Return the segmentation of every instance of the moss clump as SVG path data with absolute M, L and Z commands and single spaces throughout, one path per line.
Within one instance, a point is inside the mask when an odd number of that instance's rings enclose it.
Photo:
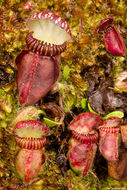
M 15 168 L 15 158 L 19 148 L 16 143 L 10 129 L 10 123 L 16 115 L 18 111 L 21 107 L 19 106 L 17 97 L 16 78 L 17 68 L 14 61 L 17 55 L 25 46 L 25 38 L 28 31 L 25 25 L 27 19 L 33 12 L 42 11 L 52 11 L 64 18 L 68 23 L 72 32 L 73 37 L 71 42 L 68 43 L 66 51 L 62 53 L 61 68 L 61 77 L 59 81 L 60 90 L 62 95 L 64 110 L 67 114 L 67 115 L 71 113 L 77 114 L 87 109 L 87 105 L 83 106 L 87 102 L 86 95 L 86 91 L 89 86 L 87 81 L 89 74 L 98 74 L 99 79 L 105 77 L 105 67 L 103 66 L 104 62 L 99 60 L 98 56 L 103 56 L 107 55 L 112 61 L 111 70 L 109 76 L 115 78 L 124 70 L 127 69 L 126 55 L 119 57 L 114 56 L 106 52 L 103 42 L 102 36 L 97 33 L 97 26 L 101 20 L 107 17 L 111 17 L 114 18 L 115 24 L 122 36 L 125 43 L 127 38 L 126 32 L 127 26 L 127 17 L 126 0 L 95 0 L 97 1 L 89 0 L 79 0 L 75 1 L 71 0 L 52 0 L 48 1 L 36 0 L 32 0 L 33 7 L 27 11 L 24 10 L 25 0 L 0 0 L 0 32 L 1 30 L 0 37 L 1 41 L 0 46 L 1 51 L 0 52 L 0 188 L 15 189 L 36 189 L 64 190 L 68 188 L 74 190 L 92 190 L 96 189 L 101 190 L 116 188 L 127 189 L 127 182 L 119 182 L 114 180 L 107 176 L 103 179 L 98 180 L 95 173 L 91 172 L 82 178 L 73 173 L 70 169 L 69 165 L 67 165 L 67 176 L 64 178 L 56 160 L 56 157 L 63 142 L 62 134 L 57 137 L 53 134 L 49 139 L 47 153 L 47 159 L 44 165 L 43 165 L 39 174 L 39 181 L 36 182 L 28 187 L 24 186 L 22 181 L 18 177 Z M 69 124 L 72 116 L 69 115 L 69 117 L 65 117 L 65 126 Z M 66 128 L 63 135 L 67 136 L 66 141 L 68 140 L 68 132 Z M 97 167 L 103 168 L 103 163 L 98 163 Z M 65 143 L 65 150 L 64 154 L 66 155 L 67 149 L 67 143 Z M 61 133 L 62 129 L 61 128 L 57 130 Z M 8 78 L 2 76 L 5 74 Z M 51 97 L 47 96 L 49 101 Z M 102 176 L 104 176 L 103 171 L 102 169 Z M 56 144 L 52 144 L 51 142 L 55 142 Z M 56 146 L 56 149 L 51 148 Z M 84 104 L 82 100 L 85 100 Z

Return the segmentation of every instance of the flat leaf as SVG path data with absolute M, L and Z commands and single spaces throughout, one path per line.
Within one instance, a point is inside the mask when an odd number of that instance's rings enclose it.
M 59 122 L 56 122 L 45 117 L 44 116 L 43 120 L 46 124 L 48 127 L 53 127 L 57 125 L 61 125 L 63 123 Z
M 95 112 L 92 108 L 88 102 L 88 107 L 89 111 L 95 114 L 100 115 L 99 113 Z
M 38 114 L 42 114 L 42 115 L 46 116 L 46 112 L 42 110 L 38 110 Z
M 86 108 L 87 104 L 87 99 L 85 98 L 84 97 L 81 101 L 81 106 L 84 110 Z
M 64 68 L 63 72 L 63 76 L 66 80 L 68 78 L 70 71 L 70 69 L 68 65 L 67 64 Z

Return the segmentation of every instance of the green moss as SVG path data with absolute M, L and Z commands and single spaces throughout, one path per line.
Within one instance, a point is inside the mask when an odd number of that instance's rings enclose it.
M 101 35 L 97 35 L 97 26 L 101 20 L 107 17 L 113 17 L 118 30 L 122 26 L 122 30 L 126 30 L 127 26 L 127 10 L 125 0 L 108 0 L 110 1 L 98 0 L 94 1 L 90 0 L 79 0 L 75 1 L 63 0 L 53 0 L 49 1 L 45 0 L 32 0 L 33 6 L 32 10 L 26 11 L 23 8 L 26 2 L 27 1 L 15 0 L 0 0 L 0 11 L 1 15 L 0 22 L 0 30 L 1 32 L 0 37 L 1 41 L 0 46 L 0 63 L 6 67 L 6 72 L 11 74 L 13 67 L 15 74 L 17 70 L 14 59 L 23 48 L 26 48 L 25 41 L 25 37 L 28 31 L 25 25 L 26 19 L 34 12 L 47 10 L 52 11 L 66 19 L 71 29 L 73 36 L 72 41 L 67 44 L 67 50 L 62 55 L 61 66 L 61 77 L 59 81 L 60 90 L 63 98 L 63 104 L 65 112 L 72 112 L 73 108 L 86 109 L 86 99 L 84 99 L 84 94 L 88 87 L 87 79 L 85 76 L 84 69 L 87 73 L 87 69 L 95 65 L 100 67 L 99 74 L 100 78 L 104 76 L 104 71 L 101 67 L 102 65 L 96 59 L 97 55 L 102 55 L 107 54 L 113 59 L 113 69 L 109 76 L 116 78 L 123 70 L 127 69 L 126 56 L 118 57 L 110 54 L 106 52 Z M 42 167 L 39 176 L 40 180 L 27 188 L 23 186 L 22 182 L 18 177 L 15 170 L 15 161 L 16 153 L 19 149 L 10 130 L 10 124 L 20 109 L 21 108 L 18 103 L 16 83 L 12 87 L 4 85 L 4 86 L 0 88 L 0 96 L 1 102 L 5 102 L 0 106 L 0 135 L 2 132 L 3 138 L 0 136 L 0 186 L 7 188 L 11 185 L 17 186 L 24 190 L 28 189 L 37 190 L 45 189 L 56 190 L 54 189 L 62 190 L 67 189 L 67 186 L 71 186 L 72 190 L 92 190 L 96 189 L 101 190 L 105 190 L 113 188 L 127 188 L 127 182 L 119 182 L 107 176 L 105 179 L 99 181 L 97 177 L 91 173 L 82 178 L 69 169 L 67 172 L 67 177 L 63 177 L 56 161 L 57 150 L 47 150 L 47 159 L 45 163 Z M 95 167 L 102 167 L 101 164 Z M 126 40 L 125 36 L 123 40 Z M 14 80 L 16 81 L 16 75 Z M 60 144 L 61 139 L 59 139 Z
M 103 180 L 102 183 L 99 184 L 99 189 L 106 190 L 107 188 L 110 189 L 114 189 L 112 188 L 119 189 L 123 189 L 123 190 L 127 188 L 127 182 L 119 182 L 115 180 L 111 179 L 113 178 L 107 177 L 106 180 Z
M 44 164 L 43 164 L 39 173 L 40 178 L 41 176 L 41 180 L 40 182 L 43 187 L 44 188 L 48 187 L 49 189 L 53 189 L 57 188 L 59 190 L 66 188 L 66 178 L 63 177 L 59 168 L 55 160 L 56 156 L 56 152 L 55 152 L 52 150 L 50 150 L 47 154 L 47 158 Z M 38 185 L 38 182 L 37 183 Z

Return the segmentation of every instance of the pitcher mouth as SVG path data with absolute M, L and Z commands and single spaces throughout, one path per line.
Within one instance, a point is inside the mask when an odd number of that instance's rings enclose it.
M 84 135 L 84 137 L 90 133 L 92 132 L 93 128 L 94 128 L 102 124 L 103 122 L 102 118 L 101 117 L 90 112 L 84 112 L 86 113 L 82 113 L 80 114 L 71 121 L 69 128 L 69 130 L 73 131 L 73 134 L 75 131 L 75 134 L 79 135 L 77 136 Z
M 64 51 L 65 47 L 66 49 L 66 44 L 65 42 L 70 40 L 71 38 L 71 32 L 68 25 L 66 21 L 65 21 L 60 17 L 50 12 L 39 12 L 41 13 L 36 13 L 29 18 L 27 22 L 28 27 L 31 32 L 31 33 L 27 35 L 26 40 L 27 45 L 29 50 L 33 51 L 34 52 L 39 52 L 39 54 L 43 55 L 47 55 L 52 56 L 57 55 Z
M 106 120 L 105 120 L 103 124 L 99 126 L 99 129 L 103 129 L 107 129 L 108 132 L 108 129 L 113 128 L 115 130 L 116 127 L 119 126 L 122 121 L 121 118 L 116 117 L 114 116 L 111 117 Z M 106 131 L 107 130 L 105 130 L 105 131 Z
M 15 139 L 16 139 L 17 144 L 23 148 L 30 149 L 39 149 L 43 147 L 46 143 L 46 138 L 45 136 L 49 134 L 49 130 L 45 124 L 41 122 L 39 122 L 35 120 L 24 120 L 26 121 L 22 121 L 18 122 L 14 128 Z

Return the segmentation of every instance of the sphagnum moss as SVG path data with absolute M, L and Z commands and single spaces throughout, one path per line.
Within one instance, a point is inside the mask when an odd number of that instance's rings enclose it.
M 15 0 L 0 0 L 0 7 L 1 16 L 0 21 L 0 29 L 1 33 L 0 36 L 1 40 L 0 47 L 0 64 L 4 66 L 5 73 L 8 73 L 8 78 L 11 74 L 8 68 L 9 64 L 16 74 L 17 70 L 14 60 L 19 51 L 25 46 L 25 38 L 27 31 L 25 24 L 26 17 L 30 16 L 31 12 L 43 11 L 48 10 L 54 12 L 67 20 L 72 32 L 73 36 L 72 42 L 68 44 L 67 50 L 62 55 L 61 68 L 62 72 L 67 64 L 70 70 L 67 78 L 64 78 L 61 74 L 60 84 L 64 107 L 66 112 L 73 111 L 77 106 L 78 112 L 82 110 L 80 101 L 84 98 L 85 91 L 87 90 L 88 86 L 87 78 L 85 77 L 87 70 L 95 66 L 102 68 L 102 63 L 97 61 L 97 56 L 107 54 L 103 44 L 101 36 L 97 34 L 96 28 L 100 21 L 101 20 L 107 17 L 113 17 L 119 29 L 123 35 L 124 42 L 126 38 L 125 32 L 124 32 L 127 26 L 126 1 L 124 0 L 116 1 L 112 0 L 106 1 L 101 0 L 97 1 L 88 0 L 84 1 L 60 0 L 42 1 L 32 0 L 33 6 L 28 12 L 24 10 L 25 1 Z M 99 189 L 104 190 L 115 188 L 127 189 L 127 182 L 119 182 L 107 176 L 105 179 L 100 178 L 101 180 L 98 179 L 94 170 L 85 177 L 81 178 L 75 174 L 68 168 L 67 176 L 63 177 L 55 159 L 58 150 L 52 150 L 52 147 L 50 143 L 50 151 L 48 153 L 48 157 L 39 174 L 40 181 L 37 182 L 26 188 L 18 177 L 15 170 L 15 156 L 19 149 L 14 140 L 13 136 L 10 136 L 9 125 L 12 120 L 20 109 L 20 107 L 17 101 L 17 94 L 16 85 L 14 84 L 13 88 L 5 85 L 10 85 L 10 79 L 5 81 L 0 78 L 1 81 L 0 96 L 1 101 L 0 112 L 0 188 L 17 189 L 49 189 L 53 190 L 55 189 L 62 190 L 66 189 L 79 190 Z M 124 70 L 127 69 L 125 56 L 121 57 L 116 57 L 110 54 L 109 54 L 113 62 L 112 69 L 110 76 L 115 77 Z M 103 78 L 104 72 L 102 72 L 98 75 Z M 13 81 L 17 81 L 15 75 L 13 77 Z M 104 167 L 101 165 L 97 165 L 96 167 Z M 96 71 L 91 71 L 92 73 L 96 73 Z M 60 146 L 60 139 L 59 144 Z

